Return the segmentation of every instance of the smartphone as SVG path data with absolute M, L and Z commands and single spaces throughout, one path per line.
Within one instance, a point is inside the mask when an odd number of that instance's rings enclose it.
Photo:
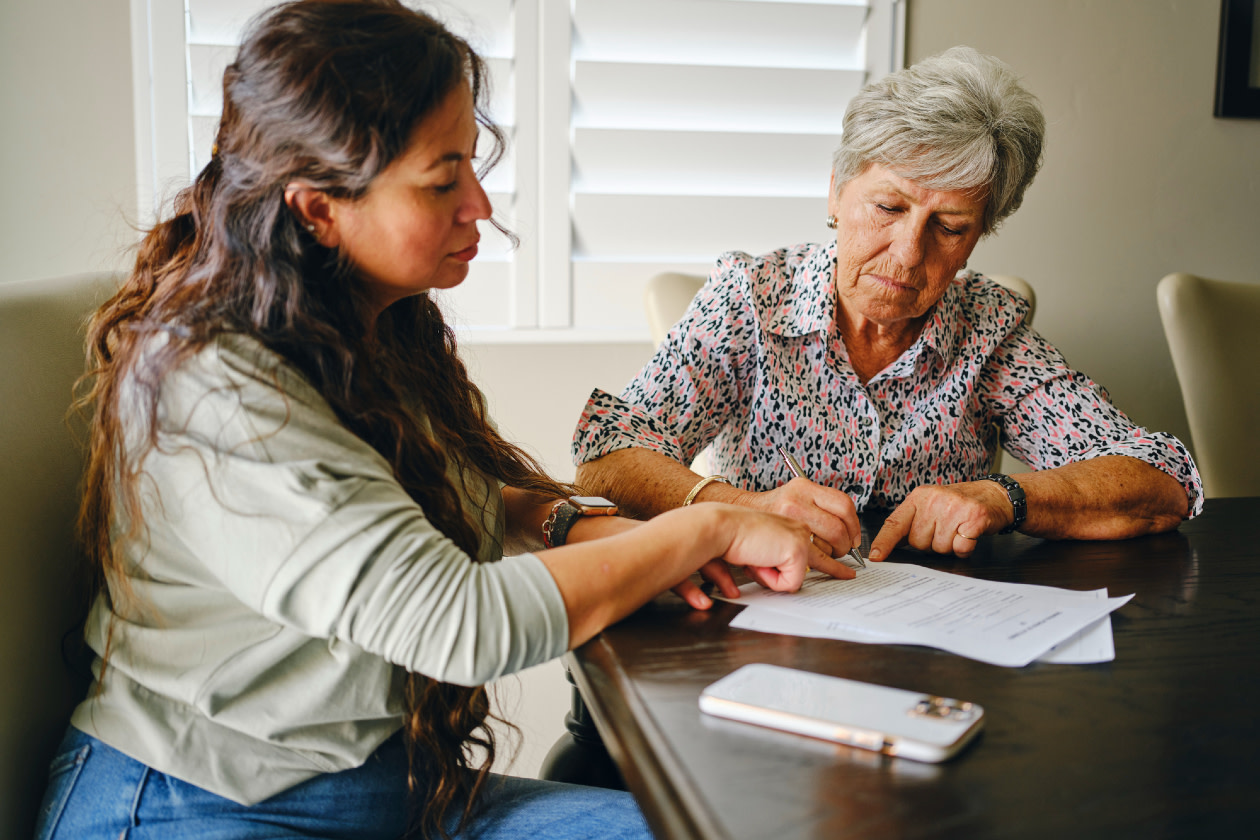
M 984 727 L 984 708 L 973 703 L 767 664 L 749 664 L 703 689 L 698 703 L 702 713 L 850 745 L 921 762 L 941 762 L 953 756 Z

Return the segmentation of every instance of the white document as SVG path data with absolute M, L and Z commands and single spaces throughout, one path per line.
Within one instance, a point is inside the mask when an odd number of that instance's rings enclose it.
M 1105 626 L 1106 644 L 1089 635 L 1100 622 L 1132 597 L 1108 598 L 1097 593 L 981 580 L 910 564 L 880 563 L 859 571 L 857 579 L 845 582 L 822 575 L 811 576 L 798 593 L 777 593 L 749 584 L 735 602 L 748 607 L 731 623 L 734 627 L 845 639 L 855 641 L 927 645 L 997 665 L 1020 667 L 1049 653 L 1049 661 L 1067 662 L 1098 661 L 1099 654 L 1112 656 L 1109 621 Z M 1084 638 L 1072 638 L 1086 630 Z
M 743 610 L 731 623 L 731 627 L 788 635 L 817 638 L 829 638 L 859 643 L 874 644 L 900 643 L 904 640 L 889 636 L 871 634 L 856 628 L 831 625 L 764 608 Z M 1090 664 L 1113 661 L 1115 654 L 1111 623 L 1108 614 L 1039 656 L 1036 661 L 1057 664 Z M 1107 590 L 1101 589 L 1090 592 L 1079 592 L 1081 596 L 1107 599 Z M 737 604 L 742 603 L 742 599 L 725 599 Z M 746 585 L 756 590 L 761 588 L 755 583 Z

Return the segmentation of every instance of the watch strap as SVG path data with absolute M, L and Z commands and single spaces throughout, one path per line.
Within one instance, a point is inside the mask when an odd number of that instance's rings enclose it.
M 543 545 L 548 549 L 566 545 L 567 536 L 574 522 L 582 516 L 581 511 L 566 500 L 560 500 L 553 505 L 549 514 L 542 526 Z
M 984 480 L 994 481 L 1005 490 L 1014 511 L 1014 517 L 1011 524 L 998 533 L 1007 534 L 1015 531 L 1025 522 L 1027 511 L 1027 502 L 1025 492 L 1018 482 L 1008 475 L 997 473 L 992 473 L 985 476 Z

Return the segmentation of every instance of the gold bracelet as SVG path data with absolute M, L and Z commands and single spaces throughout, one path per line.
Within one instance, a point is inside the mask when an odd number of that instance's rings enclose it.
M 711 475 L 699 481 L 691 490 L 686 497 L 682 506 L 690 506 L 700 492 L 711 483 L 716 482 L 724 483 L 729 485 L 731 483 L 721 475 Z

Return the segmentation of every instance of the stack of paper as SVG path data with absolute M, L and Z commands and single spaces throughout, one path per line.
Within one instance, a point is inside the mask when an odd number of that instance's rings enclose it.
M 1105 589 L 1087 592 L 1023 584 L 1002 583 L 970 578 L 917 565 L 883 562 L 859 569 L 857 579 L 845 582 L 814 572 L 797 593 L 772 592 L 752 583 L 741 588 L 741 597 L 731 602 L 747 606 L 731 623 L 732 627 L 793 635 L 831 638 L 864 643 L 902 643 L 926 645 L 996 665 L 1020 667 L 1034 661 L 1081 664 L 1114 660 L 1110 615 L 1133 596 L 1109 598 Z

